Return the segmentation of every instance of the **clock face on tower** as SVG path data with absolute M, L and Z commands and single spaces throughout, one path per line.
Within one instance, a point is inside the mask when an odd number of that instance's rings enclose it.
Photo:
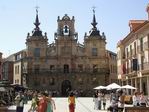
M 63 34 L 65 35 L 69 35 L 69 26 L 68 25 L 64 25 L 63 28 Z

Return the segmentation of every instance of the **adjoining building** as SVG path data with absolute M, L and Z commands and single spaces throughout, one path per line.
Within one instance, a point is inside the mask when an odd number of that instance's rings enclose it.
M 13 71 L 14 59 L 14 55 L 13 54 L 9 56 L 8 57 L 3 59 L 2 66 L 2 80 L 6 80 L 9 81 L 10 84 L 14 83 L 13 82 Z
M 0 51 L 0 80 L 2 80 L 2 53 Z
M 65 96 L 71 90 L 75 90 L 80 91 L 82 95 L 85 93 L 85 95 L 91 95 L 93 88 L 99 85 L 107 85 L 112 82 L 117 81 L 116 64 L 116 54 L 111 51 L 106 50 L 106 37 L 104 33 L 100 34 L 100 32 L 96 26 L 97 24 L 95 16 L 95 10 L 93 16 L 92 27 L 89 34 L 85 33 L 84 38 L 84 43 L 80 44 L 78 41 L 78 34 L 75 30 L 75 17 L 70 18 L 66 13 L 62 18 L 58 17 L 57 22 L 58 26 L 57 31 L 54 35 L 54 42 L 50 44 L 48 42 L 48 38 L 46 33 L 43 34 L 39 26 L 40 24 L 38 16 L 38 12 L 37 10 L 36 18 L 34 23 L 35 27 L 31 34 L 29 33 L 27 34 L 26 43 L 26 49 L 18 52 L 14 54 L 15 59 L 14 64 L 14 84 L 19 84 L 33 89 L 42 90 L 55 91 L 61 95 Z
M 27 58 L 26 51 L 27 50 L 22 50 L 14 54 L 14 62 L 13 67 L 14 65 L 13 70 L 13 83 L 15 84 L 24 85 L 26 88 L 26 82 L 23 81 L 27 81 L 23 78 L 25 77 L 26 78 L 25 74 L 25 70 L 24 65 L 25 67 L 25 61 L 23 61 Z
M 130 20 L 129 22 L 130 32 L 124 39 L 119 41 L 117 45 L 117 60 L 118 74 L 118 78 L 122 85 L 128 84 L 138 88 L 139 91 L 143 91 L 145 94 L 149 94 L 149 18 L 146 20 Z M 149 6 L 148 4 L 146 10 L 148 14 L 149 17 Z M 132 94 L 132 91 L 131 92 Z

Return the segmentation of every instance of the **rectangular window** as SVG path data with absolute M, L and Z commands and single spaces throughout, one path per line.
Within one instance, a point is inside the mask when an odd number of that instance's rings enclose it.
M 144 68 L 144 56 L 141 56 L 141 70 L 145 69 Z
M 65 64 L 64 67 L 64 73 L 69 73 L 69 65 Z
M 17 72 L 19 75 L 19 64 L 18 67 L 18 72 Z
M 15 54 L 15 60 L 20 60 L 21 58 L 21 54 L 17 54 L 16 56 Z
M 124 51 L 122 55 L 124 56 L 121 58 L 125 59 L 126 55 L 126 53 Z
M 129 56 L 128 48 L 126 49 L 127 59 Z
M 127 73 L 129 73 L 129 61 L 127 61 Z
M 143 38 L 140 38 L 140 51 L 143 51 Z
M 40 48 L 35 48 L 34 51 L 34 56 L 36 57 L 40 57 Z
M 17 74 L 17 66 L 15 66 L 15 74 Z
M 97 56 L 97 48 L 92 48 L 92 56 Z
M 131 67 L 132 71 L 137 71 L 138 69 L 138 59 L 132 59 L 131 64 L 132 62 L 131 66 L 132 65 Z
M 132 73 L 133 71 L 134 69 L 135 71 L 134 67 L 135 69 L 134 65 L 134 61 L 133 60 L 135 59 L 131 60 L 131 65 L 130 69 Z M 137 66 L 136 64 L 135 66 Z
M 136 55 L 136 42 L 134 42 L 134 55 Z
M 19 65 L 18 65 L 16 66 L 15 67 L 15 74 L 19 74 Z
M 130 56 L 132 56 L 132 45 L 130 45 Z

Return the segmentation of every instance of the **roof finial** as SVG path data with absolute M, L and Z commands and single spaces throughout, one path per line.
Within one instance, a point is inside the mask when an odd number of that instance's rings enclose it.
M 38 8 L 40 7 L 36 6 L 35 9 L 36 7 L 36 19 L 34 25 L 37 27 L 35 29 L 36 31 L 40 29 L 39 28 L 40 23 L 38 17 Z
M 97 7 L 93 6 L 92 9 L 93 7 L 93 20 L 91 24 L 94 26 L 92 27 L 96 29 L 97 22 L 96 21 L 95 12 L 95 8 Z
M 97 7 L 93 6 L 92 9 L 93 7 L 93 14 L 95 14 L 95 8 Z
M 36 8 L 36 13 L 38 16 L 38 11 L 39 7 L 38 6 L 34 7 Z

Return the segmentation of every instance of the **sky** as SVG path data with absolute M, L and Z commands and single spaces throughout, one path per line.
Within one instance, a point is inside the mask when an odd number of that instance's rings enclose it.
M 39 16 L 39 20 L 41 24 L 40 28 L 43 32 L 47 32 L 47 35 L 50 43 L 54 42 L 54 34 L 57 29 L 57 18 L 59 15 L 61 19 L 66 13 L 70 17 L 75 16 L 75 29 L 78 34 L 78 41 L 83 44 L 85 32 L 89 32 L 92 27 L 91 24 L 93 16 L 93 7 L 96 7 L 95 10 L 97 24 L 97 28 L 99 29 L 101 33 L 104 32 L 106 36 L 107 42 L 106 49 L 112 51 L 116 53 L 116 48 L 118 41 L 123 39 L 129 34 L 130 30 L 128 23 L 129 23 L 129 20 L 147 20 L 148 16 L 146 11 L 146 7 L 149 2 L 149 0 L 0 0 L 0 50 L 3 54 L 3 57 L 6 57 L 10 55 L 26 48 L 26 44 L 25 44 L 28 32 L 31 33 L 34 28 L 34 24 L 36 13 L 36 6 L 38 6 Z

